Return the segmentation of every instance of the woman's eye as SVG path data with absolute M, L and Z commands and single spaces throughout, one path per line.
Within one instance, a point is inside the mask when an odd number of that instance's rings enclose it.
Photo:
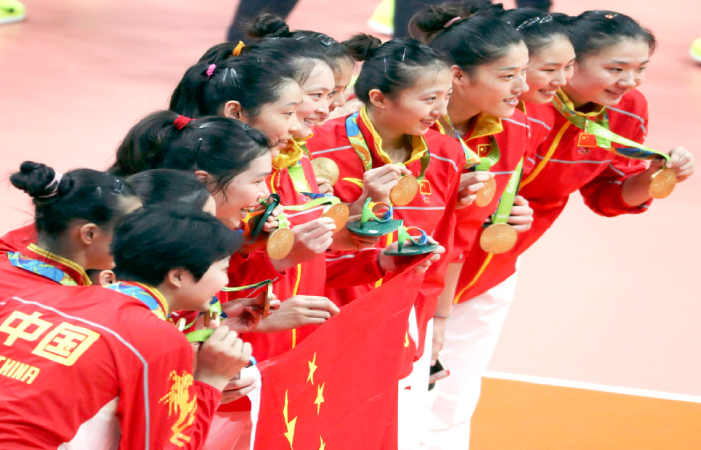
M 544 72 L 549 73 L 553 73 L 556 71 L 553 69 L 545 69 L 541 71 L 543 71 Z

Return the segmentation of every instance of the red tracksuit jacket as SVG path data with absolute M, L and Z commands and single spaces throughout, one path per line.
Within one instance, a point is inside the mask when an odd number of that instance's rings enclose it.
M 516 110 L 515 114 L 509 118 L 500 119 L 492 116 L 482 114 L 478 115 L 472 128 L 462 140 L 482 158 L 489 154 L 493 135 L 500 150 L 500 157 L 498 162 L 489 169 L 495 176 L 496 186 L 496 193 L 491 203 L 484 207 L 480 207 L 475 204 L 456 210 L 457 225 L 455 231 L 455 242 L 450 260 L 457 261 L 462 260 L 468 255 L 476 240 L 484 223 L 496 210 L 499 200 L 520 160 L 526 156 L 531 128 L 524 115 L 520 110 Z M 451 128 L 444 128 L 440 130 L 458 142 L 458 139 Z
M 652 201 L 636 206 L 631 206 L 624 203 L 621 195 L 622 185 L 627 178 L 645 170 L 646 164 L 642 161 L 621 157 L 598 147 L 581 147 L 577 146 L 580 130 L 569 122 L 551 105 L 544 108 L 534 108 L 536 119 L 552 129 L 547 137 L 537 149 L 530 173 L 524 175 L 519 193 L 527 199 L 534 210 L 534 223 L 528 232 L 520 233 L 516 246 L 508 252 L 497 255 L 486 254 L 477 245 L 463 267 L 456 293 L 455 303 L 464 302 L 499 284 L 515 272 L 515 264 L 518 257 L 543 235 L 561 213 L 567 203 L 569 195 L 579 190 L 587 206 L 596 213 L 608 217 L 624 214 L 635 214 L 645 212 Z M 638 142 L 644 142 L 647 128 L 647 102 L 639 91 L 635 90 L 626 94 L 615 108 L 607 107 L 611 131 Z
M 465 157 L 462 148 L 451 139 L 433 130 L 424 135 L 431 157 L 425 180 L 419 193 L 408 205 L 394 208 L 394 218 L 404 220 L 405 226 L 419 227 L 445 247 L 448 253 L 452 247 L 455 222 L 454 206 L 456 202 L 460 171 L 465 164 Z M 336 162 L 340 170 L 339 180 L 334 187 L 334 194 L 344 202 L 351 203 L 360 197 L 363 189 L 356 183 L 362 181 L 365 170 L 363 164 L 351 146 L 347 136 L 345 125 L 346 117 L 335 119 L 316 129 L 314 135 L 306 144 L 312 158 L 327 157 Z M 442 257 L 441 262 L 431 265 L 415 303 L 419 326 L 418 355 L 422 355 L 425 327 L 434 314 L 438 296 L 443 289 L 447 257 Z M 326 289 L 327 296 L 341 306 L 375 288 L 375 283 L 341 289 Z M 358 125 L 372 154 L 372 167 L 377 168 L 385 164 L 378 154 L 370 124 L 364 122 L 361 115 L 358 119 Z M 416 177 L 421 173 L 421 162 L 417 159 L 405 165 Z M 396 240 L 396 232 L 381 241 L 382 248 Z M 351 262 L 350 255 L 336 252 L 332 259 L 341 258 Z M 355 265 L 359 266 L 363 263 L 356 260 Z
M 382 273 L 377 262 L 377 252 L 359 252 L 359 258 L 363 261 L 363 265 L 352 265 L 343 260 L 329 262 L 328 267 L 325 254 L 280 273 L 273 267 L 270 260 L 262 249 L 248 255 L 236 254 L 232 256 L 229 271 L 229 286 L 245 286 L 269 279 L 274 279 L 273 290 L 277 297 L 283 301 L 297 295 L 323 296 L 325 285 L 338 285 L 347 286 L 381 277 Z M 319 190 L 309 157 L 301 155 L 298 163 L 302 168 L 306 185 L 295 187 L 295 181 L 286 167 L 274 171 L 272 175 L 267 181 L 270 192 L 280 194 L 282 206 L 303 205 L 311 200 L 300 192 L 318 193 Z M 284 353 L 294 347 L 316 329 L 319 325 L 308 325 L 297 329 L 273 333 L 244 333 L 241 338 L 252 344 L 255 357 L 259 362 Z M 323 206 L 318 206 L 302 211 L 285 211 L 291 227 L 304 224 L 321 217 L 323 213 Z M 226 299 L 254 296 L 260 293 L 260 289 L 225 294 Z
M 194 381 L 192 376 L 193 358 L 191 347 L 183 335 L 171 324 L 157 317 L 144 302 L 100 287 L 63 286 L 43 276 L 11 265 L 4 254 L 0 263 L 0 370 L 0 439 L 4 448 L 30 448 L 55 449 L 67 442 L 79 448 L 103 449 L 199 449 L 204 443 L 214 411 L 221 397 L 220 392 L 208 385 Z M 24 287 L 17 287 L 15 281 L 24 281 Z M 162 299 L 160 303 L 167 312 L 167 306 Z

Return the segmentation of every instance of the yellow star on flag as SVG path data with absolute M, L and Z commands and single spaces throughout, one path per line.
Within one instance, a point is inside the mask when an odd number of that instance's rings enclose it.
M 288 441 L 293 450 L 293 442 L 296 423 L 297 416 L 291 420 L 293 421 L 288 421 L 288 392 L 286 389 L 285 397 L 285 401 L 283 410 L 283 414 L 287 430 L 284 434 Z
M 297 418 L 295 417 L 291 422 L 287 423 L 287 430 L 284 434 L 288 441 L 290 445 L 291 449 L 293 449 L 293 443 L 295 428 Z
M 409 347 L 410 344 L 408 332 L 405 334 L 405 338 L 404 347 Z
M 314 385 L 314 381 L 313 377 L 316 370 L 317 370 L 317 366 L 315 363 L 316 357 L 316 353 L 314 353 L 313 360 L 308 362 L 309 366 L 309 374 L 307 380 L 308 381 L 310 381 L 312 385 Z
M 320 445 L 319 450 L 325 450 L 325 446 L 326 444 L 323 440 L 321 436 L 320 437 Z
M 317 397 L 314 403 L 317 405 L 317 414 L 319 414 L 320 410 L 320 405 L 325 401 L 323 395 L 323 391 L 325 384 L 325 383 L 319 386 L 318 385 Z

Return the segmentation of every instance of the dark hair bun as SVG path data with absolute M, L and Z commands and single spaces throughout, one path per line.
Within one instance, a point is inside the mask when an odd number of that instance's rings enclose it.
M 351 52 L 354 59 L 361 61 L 365 61 L 374 55 L 378 48 L 382 45 L 382 41 L 376 37 L 366 34 L 358 34 L 341 43 Z
M 248 28 L 247 33 L 248 36 L 253 38 L 276 37 L 287 37 L 291 36 L 289 27 L 283 19 L 273 14 L 265 13 L 256 17 Z
M 503 11 L 503 4 L 492 4 L 490 0 L 465 0 L 457 2 L 453 2 L 432 6 L 416 14 L 412 19 L 411 24 L 411 28 L 415 28 L 419 33 L 416 37 L 425 42 L 425 36 L 430 36 L 446 29 L 446 27 L 453 19 L 460 18 L 453 23 L 456 23 L 479 13 L 488 13 L 497 14 Z
M 62 194 L 66 192 L 70 186 L 70 182 L 66 179 L 62 179 L 59 185 L 58 190 L 54 191 L 54 186 L 51 185 L 55 178 L 56 172 L 50 167 L 43 164 L 30 161 L 24 161 L 20 167 L 20 171 L 11 175 L 10 180 L 13 186 L 25 192 L 32 197 L 36 198 L 49 195 L 55 192 Z

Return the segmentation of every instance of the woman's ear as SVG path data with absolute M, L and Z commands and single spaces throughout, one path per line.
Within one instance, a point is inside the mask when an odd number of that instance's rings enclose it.
M 167 285 L 172 288 L 179 288 L 183 287 L 184 275 L 185 269 L 180 268 L 176 268 L 170 270 L 166 275 L 164 282 Z
M 114 272 L 110 270 L 105 270 L 101 271 L 98 277 L 99 285 L 102 286 L 107 286 L 116 282 L 116 277 Z
M 464 84 L 467 80 L 468 82 L 468 77 L 465 73 L 460 67 L 456 65 L 452 65 L 450 69 L 451 70 L 452 78 L 454 84 Z
M 87 223 L 79 227 L 77 231 L 79 240 L 85 245 L 89 245 L 92 244 L 98 232 L 98 226 L 93 223 Z
M 387 97 L 378 89 L 371 89 L 368 94 L 370 102 L 374 108 L 381 109 L 387 109 Z
M 212 176 L 207 172 L 202 170 L 196 170 L 194 173 L 195 177 L 201 182 L 205 185 L 207 186 L 213 182 L 214 182 L 214 180 Z
M 225 103 L 223 113 L 224 116 L 230 118 L 240 120 L 245 123 L 247 123 L 247 120 L 242 112 L 241 104 L 237 101 L 232 100 Z

